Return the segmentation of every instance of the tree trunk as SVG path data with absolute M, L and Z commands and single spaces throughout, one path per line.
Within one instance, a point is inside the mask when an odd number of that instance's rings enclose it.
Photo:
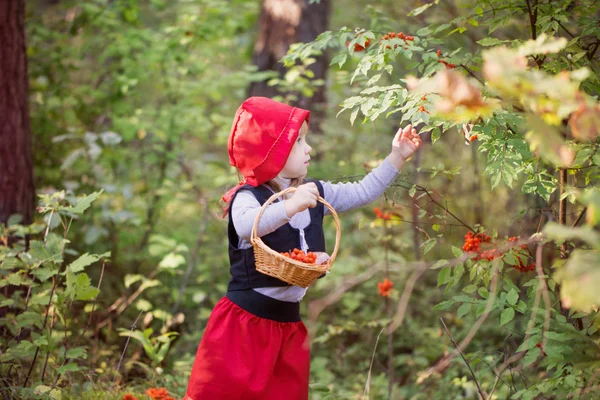
M 318 3 L 309 4 L 310 0 L 262 0 L 258 36 L 255 44 L 252 62 L 257 66 L 259 71 L 275 70 L 281 77 L 285 74 L 285 68 L 279 61 L 287 52 L 291 44 L 299 42 L 308 42 L 313 40 L 321 33 L 328 29 L 330 10 L 330 0 L 322 0 Z M 325 113 L 325 86 L 320 86 L 311 98 L 301 96 L 293 105 L 311 110 L 311 132 L 321 132 L 321 122 Z M 271 97 L 282 94 L 274 87 L 267 85 L 267 81 L 251 83 L 248 96 L 260 96 Z M 328 57 L 324 52 L 310 68 L 314 73 L 314 79 L 325 79 L 328 66 Z
M 35 195 L 33 177 L 33 171 L 30 126 L 28 104 L 28 80 L 24 23 L 25 11 L 25 0 L 0 1 L 0 223 L 6 222 L 12 214 L 21 214 L 23 224 L 32 223 Z

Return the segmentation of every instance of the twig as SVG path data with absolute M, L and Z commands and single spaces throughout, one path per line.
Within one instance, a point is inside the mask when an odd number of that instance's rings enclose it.
M 369 400 L 369 397 L 370 385 L 372 368 L 378 343 L 381 335 L 385 329 L 385 326 L 379 333 L 376 339 L 375 345 L 373 351 L 366 382 L 365 384 L 365 388 L 363 392 L 362 400 Z
M 475 79 L 480 83 L 485 86 L 485 82 L 480 78 L 468 67 L 464 64 L 460 64 L 459 66 L 463 68 L 469 75 Z
M 416 185 L 416 187 L 419 191 L 423 191 L 430 199 L 430 200 L 441 208 L 443 209 L 456 220 L 462 224 L 470 230 L 470 231 L 475 232 L 475 229 L 474 229 L 468 224 L 459 218 L 446 207 L 438 202 L 431 194 L 426 188 L 419 185 Z
M 581 221 L 585 215 L 587 211 L 587 207 L 585 207 L 580 214 L 574 223 L 573 223 L 571 227 L 573 228 L 577 226 Z
M 485 400 L 486 398 L 476 377 L 468 361 L 465 356 L 456 342 L 453 338 L 444 321 L 443 318 L 439 318 L 446 332 L 450 338 L 451 341 L 455 346 L 457 350 L 465 362 L 471 374 L 478 389 L 479 395 L 480 393 L 481 398 Z
M 131 336 L 128 336 L 122 353 L 119 360 L 117 367 L 115 371 L 115 377 L 113 380 L 113 386 L 114 386 L 121 364 L 127 349 Z M 141 310 L 138 316 L 132 325 L 131 324 L 130 332 L 133 332 L 135 328 L 136 330 L 136 325 L 143 312 Z

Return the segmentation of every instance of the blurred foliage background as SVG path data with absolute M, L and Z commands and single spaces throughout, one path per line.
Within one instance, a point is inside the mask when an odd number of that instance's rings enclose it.
M 40 207 L 29 228 L 17 220 L 6 221 L 1 266 L 2 342 L 0 356 L 4 398 L 122 398 L 127 393 L 147 399 L 147 389 L 165 387 L 173 398 L 183 397 L 196 350 L 214 304 L 225 294 L 229 274 L 225 228 L 219 197 L 239 179 L 227 160 L 227 139 L 235 110 L 248 95 L 269 95 L 313 110 L 319 117 L 308 138 L 314 152 L 311 178 L 349 182 L 360 179 L 388 154 L 396 128 L 411 122 L 418 125 L 426 142 L 380 201 L 342 216 L 342 246 L 332 273 L 309 290 L 301 308 L 312 334 L 311 399 L 359 399 L 596 398 L 600 382 L 598 326 L 598 206 L 597 177 L 598 5 L 591 1 L 440 1 L 162 0 L 28 0 L 24 12 L 34 184 Z M 437 96 L 406 91 L 408 74 L 426 78 L 445 71 L 460 72 L 489 97 L 503 102 L 494 111 L 476 110 L 468 104 L 453 114 L 433 115 Z M 521 60 L 505 53 L 488 53 L 492 60 L 506 61 L 501 78 L 485 71 L 483 51 L 503 45 L 511 49 L 533 47 L 526 57 L 532 76 L 509 70 Z M 484 232 L 506 255 L 492 260 L 465 259 L 465 233 Z M 586 109 L 574 90 L 554 94 L 561 71 L 588 97 Z M 454 347 L 472 332 L 473 336 L 460 357 Z M 521 271 L 519 265 L 536 263 L 547 272 Z M 519 237 L 519 251 L 505 246 L 509 237 Z M 557 222 L 544 239 L 537 235 L 549 222 Z M 386 278 L 394 284 L 390 293 L 377 286 Z M 334 224 L 327 220 L 328 243 L 333 243 Z M 573 154 L 566 168 L 556 155 Z M 486 304 L 495 289 L 491 313 L 487 317 Z M 496 82 L 507 82 L 515 78 L 512 92 Z M 391 335 L 384 329 L 392 320 L 398 325 Z M 587 118 L 566 123 L 578 111 Z M 462 80 L 448 91 L 461 93 Z M 399 32 L 414 36 L 413 40 L 398 39 Z M 543 120 L 532 128 L 532 114 Z M 476 125 L 465 135 L 464 122 Z M 559 141 L 546 133 L 557 128 Z M 558 45 L 546 38 L 567 38 Z M 574 73 L 586 67 L 584 80 Z M 286 55 L 287 69 L 278 61 Z

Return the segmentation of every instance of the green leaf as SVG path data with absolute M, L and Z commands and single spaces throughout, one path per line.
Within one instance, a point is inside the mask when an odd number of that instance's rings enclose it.
M 76 347 L 68 350 L 66 354 L 66 357 L 72 359 L 77 358 L 86 359 L 87 357 L 87 352 L 85 347 Z
M 80 367 L 75 363 L 67 363 L 67 364 L 60 367 L 55 370 L 60 374 L 64 374 L 67 372 L 72 372 L 79 371 L 80 369 Z
M 487 299 L 489 296 L 489 292 L 487 288 L 485 287 L 480 287 L 477 291 L 478 293 L 482 298 Z
M 560 333 L 556 332 L 548 331 L 544 333 L 544 335 L 545 337 L 551 340 L 562 341 L 567 341 L 569 340 L 569 336 L 568 338 L 567 335 Z
M 91 281 L 89 277 L 86 273 L 75 274 L 70 271 L 67 271 L 67 287 L 65 292 L 71 299 L 82 300 L 92 300 L 98 295 L 100 291 L 96 288 L 91 286 Z
M 427 254 L 437 243 L 437 241 L 435 238 L 431 238 L 422 243 L 423 250 L 423 254 Z
M 171 269 L 176 268 L 181 265 L 185 264 L 185 259 L 182 255 L 173 253 L 169 253 L 162 259 L 158 266 L 161 268 Z
M 519 294 L 513 289 L 511 289 L 508 293 L 506 297 L 506 301 L 511 305 L 516 305 L 519 298 Z
M 80 272 L 84 270 L 86 266 L 90 265 L 95 262 L 103 258 L 106 258 L 110 256 L 110 252 L 99 255 L 86 253 L 82 255 L 68 266 L 67 269 L 74 273 Z
M 62 400 L 62 392 L 57 388 L 51 389 L 53 388 L 45 385 L 37 385 L 34 390 L 34 394 L 37 396 L 43 396 L 43 398 L 49 398 L 53 400 Z
M 462 256 L 463 252 L 461 249 L 453 245 L 451 249 L 454 256 L 454 257 L 458 257 Z
M 451 278 L 451 269 L 450 267 L 446 267 L 441 269 L 438 275 L 438 283 L 437 285 L 438 287 L 445 284 L 449 282 Z
M 482 46 L 487 47 L 500 45 L 506 41 L 495 38 L 491 37 L 487 37 L 476 42 Z
M 529 339 L 523 342 L 519 347 L 516 352 L 520 352 L 527 351 L 531 349 L 536 347 L 537 343 L 541 342 L 540 341 L 540 336 L 538 335 L 532 335 Z
M 46 238 L 46 242 L 34 240 L 31 243 L 29 254 L 37 260 L 37 262 L 42 263 L 53 262 L 51 263 L 59 264 L 63 262 L 63 255 L 64 246 L 66 242 L 64 238 L 54 233 L 49 233 Z
M 42 327 L 42 320 L 41 315 L 37 312 L 29 311 L 25 311 L 16 317 L 17 324 L 17 328 L 27 327 L 31 327 L 35 326 L 41 329 Z
M 311 390 L 319 392 L 327 393 L 331 391 L 329 387 L 326 385 L 322 383 L 312 383 L 308 385 L 310 389 Z
M 42 282 L 43 282 L 47 280 L 58 273 L 60 268 L 58 265 L 51 264 L 45 267 L 40 267 L 34 271 L 33 270 L 33 275 L 37 278 Z
M 434 310 L 438 311 L 447 309 L 449 308 L 455 304 L 455 301 L 451 300 L 446 300 L 434 306 L 433 309 Z
M 331 59 L 330 65 L 338 64 L 339 67 L 342 67 L 346 61 L 348 57 L 348 53 L 346 51 L 338 53 L 332 60 Z
M 459 308 L 457 312 L 457 317 L 460 318 L 461 318 L 465 315 L 471 310 L 472 306 L 472 304 L 470 303 L 463 303 Z
M 469 294 L 473 293 L 478 290 L 478 289 L 477 285 L 473 284 L 471 284 L 462 289 L 464 292 Z
M 504 325 L 513 320 L 513 319 L 515 315 L 515 310 L 512 308 L 507 308 L 502 311 L 501 315 L 500 326 Z
M 523 359 L 523 367 L 525 367 L 535 362 L 540 354 L 540 349 L 536 347 L 535 347 L 530 350 L 527 353 Z
M 85 196 L 79 197 L 75 200 L 71 202 L 72 206 L 64 207 L 59 207 L 59 210 L 76 214 L 83 214 L 84 211 L 92 205 L 90 204 L 94 201 L 102 194 L 103 190 L 99 190 L 101 191 L 91 193 L 91 194 Z

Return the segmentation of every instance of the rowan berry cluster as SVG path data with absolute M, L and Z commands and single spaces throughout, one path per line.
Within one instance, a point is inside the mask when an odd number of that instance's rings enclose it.
M 317 257 L 315 253 L 311 252 L 306 253 L 300 249 L 294 248 L 292 251 L 288 252 L 281 252 L 280 254 L 298 261 L 308 264 L 315 264 L 316 260 Z
M 408 42 L 414 41 L 414 37 L 410 35 L 407 35 L 402 32 L 394 33 L 396 32 L 389 32 L 379 38 L 379 44 L 384 45 L 385 40 L 385 48 L 388 49 L 397 48 L 403 44 L 399 43 L 386 43 L 393 39 L 399 39 L 404 41 L 404 49 L 408 48 Z M 372 43 L 371 39 L 367 39 L 363 45 L 356 43 L 354 45 L 354 52 L 361 52 L 368 48 Z M 350 41 L 346 41 L 346 46 L 350 45 Z
M 373 208 L 373 212 L 375 213 L 376 217 L 385 220 L 390 220 L 393 214 L 389 213 L 390 212 L 383 211 L 379 208 Z
M 496 258 L 502 256 L 502 254 L 499 250 L 495 248 L 488 249 L 481 251 L 481 243 L 491 243 L 491 237 L 482 233 L 475 234 L 472 232 L 468 232 L 465 236 L 465 242 L 462 249 L 468 252 L 475 253 L 474 260 L 486 260 L 491 261 Z
M 445 60 L 441 58 L 442 55 L 440 50 L 437 50 L 436 53 L 439 59 L 438 62 L 444 64 L 447 70 L 448 69 L 453 69 L 455 68 L 455 64 L 451 63 L 449 63 Z
M 378 283 L 378 288 L 380 295 L 384 297 L 388 297 L 394 285 L 392 281 L 391 281 L 387 278 L 385 278 L 384 281 Z
M 389 32 L 383 36 L 379 38 L 379 41 L 380 45 L 383 44 L 383 41 L 387 41 L 393 39 L 399 39 L 404 41 L 405 45 L 404 47 L 407 48 L 408 42 L 413 41 L 414 41 L 414 37 L 409 35 L 406 35 L 402 32 L 394 33 L 396 32 Z M 400 46 L 400 44 L 395 43 L 393 46 L 394 49 Z M 386 49 L 391 49 L 392 47 L 391 45 L 386 45 Z
M 526 264 L 524 263 L 520 256 L 516 256 L 517 260 L 519 261 L 519 265 L 512 265 L 513 268 L 518 270 L 523 273 L 524 272 L 528 272 L 535 271 L 536 267 L 535 262 L 530 262 L 532 263 Z
M 463 247 L 462 247 L 464 251 L 471 252 L 480 252 L 481 243 L 488 243 L 491 241 L 491 237 L 482 233 L 475 234 L 470 231 L 464 236 L 465 240 Z

